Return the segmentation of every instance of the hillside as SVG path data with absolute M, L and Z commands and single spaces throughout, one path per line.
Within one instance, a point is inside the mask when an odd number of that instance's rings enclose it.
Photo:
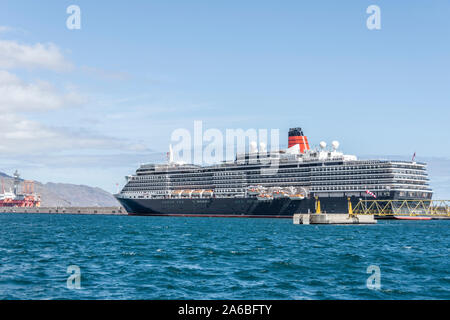
M 113 196 L 109 193 L 100 188 L 87 186 L 83 185 L 79 185 L 59 183 L 47 183 L 43 186 L 47 191 L 56 195 L 60 198 L 65 200 L 69 202 L 73 206 L 119 206 L 119 204 Z
M 119 206 L 119 204 L 111 194 L 99 188 L 82 185 L 59 183 L 52 183 L 50 182 L 45 184 L 35 181 L 34 188 L 35 188 L 35 192 L 41 196 L 41 206 L 45 207 L 46 206 L 79 206 L 83 207 L 96 206 Z M 4 187 L 7 191 L 13 188 L 13 179 L 9 176 L 1 172 L 0 171 L 0 176 L 4 183 Z

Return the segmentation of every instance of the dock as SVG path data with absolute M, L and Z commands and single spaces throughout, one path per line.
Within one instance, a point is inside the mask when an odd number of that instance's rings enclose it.
M 349 197 L 348 200 L 348 213 L 341 213 L 329 214 L 321 212 L 320 199 L 316 197 L 316 212 L 312 214 L 303 214 L 305 213 L 294 214 L 293 219 L 293 224 L 375 224 L 377 219 L 419 220 L 450 220 L 450 200 L 360 200 L 354 209 Z
M 352 215 L 341 213 L 332 214 L 320 213 L 313 213 L 311 214 L 294 214 L 293 219 L 293 224 L 356 224 L 376 224 L 378 220 L 375 220 L 374 215 Z
M 126 210 L 122 207 L 0 207 L 0 213 L 16 213 L 37 214 L 41 213 L 50 214 L 68 214 L 91 215 L 127 215 Z
M 317 196 L 316 199 L 315 207 L 316 213 L 299 213 L 293 215 L 293 224 L 303 224 L 307 225 L 312 224 L 340 224 L 338 225 L 347 224 L 376 224 L 377 222 L 374 215 L 367 214 L 363 215 L 358 215 L 353 212 L 352 205 L 349 197 L 348 200 L 348 213 L 322 213 L 321 208 L 320 200 Z

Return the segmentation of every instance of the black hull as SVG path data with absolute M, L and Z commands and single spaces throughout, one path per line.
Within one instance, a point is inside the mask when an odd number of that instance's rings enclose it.
M 286 218 L 292 218 L 293 214 L 298 213 L 316 213 L 316 201 L 313 197 L 301 200 L 291 200 L 288 198 L 282 198 L 266 201 L 262 201 L 255 198 L 217 198 L 195 199 L 126 199 L 118 198 L 118 200 L 127 211 L 129 215 L 170 216 L 231 217 Z M 348 213 L 348 197 L 329 197 L 320 199 L 321 213 Z M 358 197 L 351 197 L 352 206 L 355 207 L 361 198 Z M 378 200 L 389 200 L 395 197 L 385 197 Z

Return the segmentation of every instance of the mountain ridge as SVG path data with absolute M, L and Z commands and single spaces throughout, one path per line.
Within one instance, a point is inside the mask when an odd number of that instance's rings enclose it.
M 38 181 L 34 181 L 34 192 L 41 196 L 41 207 L 62 207 L 66 206 L 87 207 L 116 207 L 120 205 L 114 197 L 108 192 L 100 188 L 83 185 L 64 183 L 60 183 L 48 182 L 44 184 Z M 0 172 L 0 176 L 2 179 L 2 188 L 8 191 L 13 189 L 13 178 L 5 173 Z

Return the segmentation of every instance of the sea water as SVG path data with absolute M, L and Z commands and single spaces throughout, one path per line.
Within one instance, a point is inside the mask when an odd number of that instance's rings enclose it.
M 30 214 L 0 214 L 0 299 L 450 299 L 450 267 L 449 263 L 450 221 L 379 221 L 377 225 L 293 225 L 291 219 L 206 218 Z

